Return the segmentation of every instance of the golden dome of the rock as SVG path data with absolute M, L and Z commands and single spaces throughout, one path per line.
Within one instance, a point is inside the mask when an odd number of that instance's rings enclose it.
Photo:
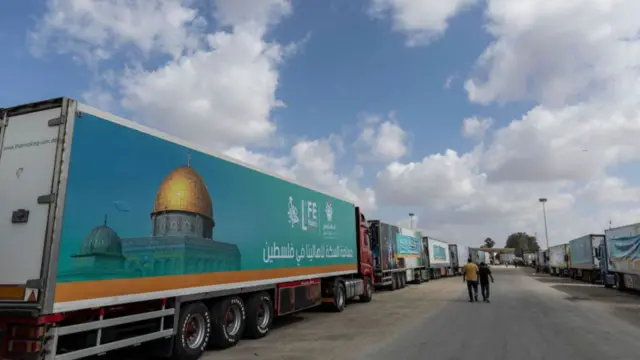
M 212 203 L 211 198 L 205 183 L 198 173 L 188 166 L 183 166 L 174 170 L 164 179 L 159 188 L 156 196 L 154 208 L 154 213 L 159 213 L 165 211 L 184 211 L 198 214 L 211 219 L 213 218 Z

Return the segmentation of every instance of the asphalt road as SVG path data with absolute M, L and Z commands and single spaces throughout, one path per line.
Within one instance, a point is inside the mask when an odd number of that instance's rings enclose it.
M 492 286 L 492 303 L 469 303 L 461 277 L 442 279 L 392 292 L 379 292 L 370 304 L 352 304 L 341 314 L 307 312 L 281 320 L 267 338 L 253 341 L 245 340 L 234 348 L 205 354 L 202 359 L 305 359 L 355 359 L 429 359 L 446 360 L 468 359 L 481 360 L 532 360 L 545 359 L 554 360 L 575 359 L 588 360 L 639 359 L 640 349 L 640 295 L 619 293 L 615 290 L 546 275 L 534 276 L 531 269 L 497 267 L 493 269 L 496 282 Z

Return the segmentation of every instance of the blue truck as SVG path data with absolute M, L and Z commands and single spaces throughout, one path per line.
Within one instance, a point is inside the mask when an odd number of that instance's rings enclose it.
M 600 244 L 604 241 L 606 235 L 600 234 L 588 234 L 570 241 L 569 246 L 570 261 L 569 262 L 569 276 L 574 279 L 580 279 L 591 283 L 595 283 L 601 279 L 600 260 L 598 256 Z
M 600 267 L 603 280 L 604 286 L 608 288 L 616 287 L 618 290 L 623 291 L 629 289 L 640 290 L 640 223 L 628 225 L 605 230 L 605 237 L 599 247 L 598 253 L 600 260 Z

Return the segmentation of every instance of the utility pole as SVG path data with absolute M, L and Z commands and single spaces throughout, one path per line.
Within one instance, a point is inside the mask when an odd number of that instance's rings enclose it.
M 409 213 L 410 221 L 410 226 L 413 231 L 414 228 L 414 218 L 415 214 L 413 213 Z
M 547 249 L 549 249 L 549 242 L 547 224 L 546 213 L 546 209 L 545 205 L 547 201 L 547 198 L 540 198 L 539 201 L 542 204 L 544 221 L 545 230 L 546 244 Z

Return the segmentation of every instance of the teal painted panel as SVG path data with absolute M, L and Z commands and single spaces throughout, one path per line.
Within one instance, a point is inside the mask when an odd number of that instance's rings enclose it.
M 422 247 L 421 239 L 419 242 L 418 238 L 398 233 L 396 235 L 396 239 L 397 255 L 421 255 L 421 245 Z
M 84 113 L 75 123 L 64 213 L 60 252 L 58 282 L 191 274 L 225 271 L 258 270 L 357 264 L 355 206 L 349 203 L 262 173 Z M 157 199 L 160 208 L 153 210 Z M 158 193 L 161 183 L 165 192 Z

